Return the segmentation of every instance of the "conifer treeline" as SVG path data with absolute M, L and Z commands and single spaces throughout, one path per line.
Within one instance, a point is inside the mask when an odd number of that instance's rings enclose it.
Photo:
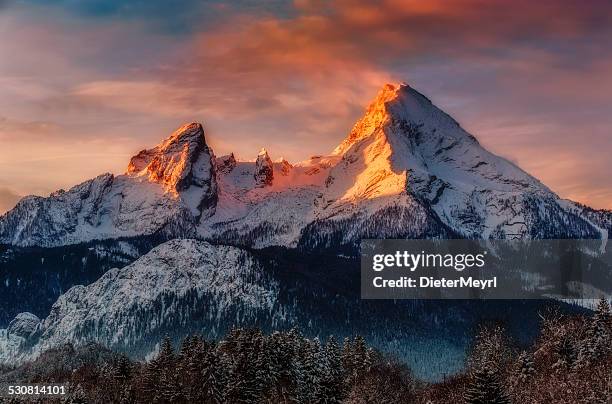
M 323 345 L 316 339 L 305 338 L 296 329 L 265 335 L 255 329 L 233 329 L 224 340 L 217 342 L 207 341 L 198 336 L 186 338 L 176 351 L 167 337 L 162 341 L 159 352 L 154 359 L 144 364 L 133 363 L 123 355 L 101 369 L 98 377 L 104 380 L 103 397 L 105 402 L 136 403 L 341 403 L 357 397 L 369 397 L 379 403 L 403 402 L 414 397 L 414 384 L 406 367 L 390 361 L 367 346 L 363 338 L 345 339 L 342 345 L 331 336 Z M 99 384 L 75 377 L 78 387 L 68 402 L 87 402 L 94 399 L 91 389 L 99 390 Z
M 252 329 L 234 329 L 221 342 L 208 341 L 198 336 L 189 337 L 176 349 L 168 338 L 164 339 L 155 358 L 145 363 L 131 361 L 125 356 L 91 347 L 81 348 L 65 347 L 47 352 L 34 362 L 13 370 L 0 370 L 0 381 L 43 382 L 70 382 L 70 396 L 56 402 L 79 403 L 341 403 L 349 404 L 366 403 L 465 403 L 469 404 L 522 403 L 612 403 L 612 319 L 608 302 L 602 299 L 593 316 L 565 315 L 552 311 L 543 316 L 541 335 L 531 348 L 520 350 L 509 340 L 501 326 L 484 327 L 476 336 L 463 373 L 439 383 L 430 384 L 414 381 L 408 368 L 369 348 L 362 336 L 338 342 L 332 337 L 323 343 L 305 337 L 295 330 L 264 335 L 261 331 Z

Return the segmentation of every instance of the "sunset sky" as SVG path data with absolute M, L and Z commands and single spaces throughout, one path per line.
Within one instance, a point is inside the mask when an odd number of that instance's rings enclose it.
M 33 194 L 45 195 L 105 172 L 123 173 L 131 154 L 154 145 L 185 121 L 203 121 L 208 139 L 217 156 L 232 151 L 241 159 L 253 159 L 264 145 L 274 159 L 283 156 L 292 162 L 329 152 L 344 138 L 383 83 L 406 81 L 455 118 L 492 151 L 515 162 L 561 195 L 596 207 L 612 209 L 612 11 L 610 1 L 497 1 L 471 0 L 439 1 L 399 0 L 372 1 L 152 0 L 0 0 L 0 212 L 10 208 L 20 195 Z

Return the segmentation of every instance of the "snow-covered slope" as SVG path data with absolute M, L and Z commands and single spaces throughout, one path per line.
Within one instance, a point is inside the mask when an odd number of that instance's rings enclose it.
M 92 240 L 162 233 L 168 238 L 188 236 L 255 247 L 276 245 L 307 248 L 330 248 L 355 244 L 363 237 L 448 237 L 453 236 L 495 238 L 605 238 L 612 213 L 607 211 L 595 212 L 563 201 L 543 184 L 510 162 L 487 151 L 454 120 L 409 85 L 389 85 L 384 86 L 346 138 L 330 155 L 313 157 L 301 163 L 291 164 L 283 159 L 274 161 L 264 148 L 254 161 L 238 161 L 233 154 L 217 158 L 206 144 L 202 127 L 197 123 L 185 125 L 155 148 L 143 151 L 132 158 L 125 175 L 115 176 L 106 174 L 48 198 L 28 197 L 0 219 L 0 242 L 22 246 L 33 245 L 45 246 L 69 244 Z
M 28 313 L 20 314 L 0 337 L 0 360 L 11 361 L 29 358 L 48 348 L 70 342 L 77 344 L 93 340 L 114 349 L 146 348 L 146 342 L 176 329 L 187 330 L 191 327 L 200 331 L 204 323 L 208 330 L 226 327 L 227 320 L 239 325 L 242 320 L 255 318 L 258 313 L 286 318 L 285 308 L 277 302 L 278 284 L 268 279 L 255 259 L 246 251 L 235 247 L 217 246 L 201 241 L 184 239 L 165 242 L 123 269 L 111 269 L 97 281 L 87 286 L 75 286 L 62 295 L 53 306 L 49 315 L 39 325 L 36 317 Z

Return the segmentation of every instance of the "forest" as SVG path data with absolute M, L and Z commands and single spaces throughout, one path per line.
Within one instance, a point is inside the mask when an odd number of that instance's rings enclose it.
M 428 383 L 415 379 L 409 368 L 397 360 L 374 349 L 360 336 L 339 341 L 332 337 L 324 341 L 304 337 L 297 329 L 266 334 L 257 329 L 232 329 L 221 341 L 211 341 L 197 335 L 187 337 L 176 348 L 168 336 L 161 341 L 157 353 L 148 361 L 139 362 L 95 344 L 75 347 L 69 344 L 43 353 L 38 359 L 15 368 L 0 368 L 0 383 L 68 383 L 68 395 L 43 402 L 74 403 L 324 403 L 464 403 L 468 404 L 505 403 L 610 403 L 612 398 L 612 319 L 608 301 L 601 299 L 592 315 L 563 313 L 553 308 L 541 314 L 541 333 L 531 347 L 520 347 L 508 337 L 502 324 L 485 324 L 480 327 L 469 352 L 463 372 L 436 383 Z M 24 402 L 4 396 L 0 402 Z

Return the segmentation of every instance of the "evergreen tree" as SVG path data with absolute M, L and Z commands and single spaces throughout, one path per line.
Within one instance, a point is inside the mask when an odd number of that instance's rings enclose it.
M 157 396 L 159 383 L 159 379 L 161 374 L 161 367 L 156 359 L 154 359 L 147 363 L 144 367 L 142 374 L 142 388 L 144 393 L 153 400 Z
M 260 331 L 248 330 L 243 330 L 234 335 L 235 339 L 224 346 L 230 358 L 231 365 L 230 369 L 227 397 L 228 401 L 238 403 L 246 403 L 257 402 L 258 398 L 262 396 L 262 384 L 261 373 L 257 370 L 262 367 L 262 358 L 263 354 L 261 341 L 262 337 Z
M 600 357 L 608 353 L 611 348 L 612 336 L 612 317 L 608 301 L 602 297 L 599 302 L 594 316 L 592 321 L 593 325 L 594 353 L 595 357 Z
M 355 368 L 356 375 L 361 375 L 368 371 L 371 365 L 371 361 L 370 357 L 371 353 L 368 348 L 366 344 L 365 339 L 361 336 L 357 336 L 354 341 L 353 350 L 353 364 Z
M 352 384 L 353 382 L 354 371 L 355 367 L 353 345 L 350 339 L 348 337 L 344 339 L 343 344 L 341 356 L 341 361 L 344 374 L 344 378 L 347 385 Z
M 178 356 L 179 363 L 180 362 L 186 365 L 189 359 L 193 354 L 194 344 L 194 339 L 191 337 L 185 337 L 182 342 L 181 345 Z
M 298 333 L 293 330 L 288 333 L 275 332 L 267 339 L 266 352 L 271 387 L 267 394 L 271 399 L 271 401 L 292 402 L 296 400 L 295 394 L 299 370 L 296 366 L 297 350 L 297 345 Z
M 517 379 L 519 383 L 525 383 L 529 381 L 535 373 L 535 369 L 534 365 L 533 356 L 525 351 L 523 351 L 519 356 L 518 360 Z
M 496 325 L 481 328 L 475 338 L 468 360 L 468 369 L 475 370 L 486 368 L 490 368 L 497 372 L 502 368 L 510 363 L 512 357 L 512 353 L 503 327 Z
M 325 346 L 323 364 L 324 362 L 324 368 L 321 381 L 321 389 L 318 401 L 321 403 L 331 404 L 340 403 L 344 395 L 344 384 L 342 366 L 341 352 L 336 339 L 332 336 L 330 336 Z
M 486 366 L 481 369 L 476 371 L 472 374 L 471 381 L 466 391 L 465 398 L 465 404 L 508 404 L 510 403 L 509 399 L 502 386 L 495 371 L 489 367 Z
M 132 364 L 128 358 L 123 354 L 115 363 L 112 369 L 112 375 L 113 379 L 120 383 L 124 382 L 131 377 L 132 369 Z
M 223 398 L 223 383 L 224 379 L 223 374 L 223 368 L 221 360 L 218 353 L 214 348 L 207 351 L 203 360 L 201 374 L 199 379 L 200 393 L 195 398 L 197 402 L 216 404 L 222 402 Z
M 175 356 L 171 341 L 169 337 L 165 336 L 161 344 L 160 351 L 157 357 L 157 362 L 163 367 L 168 367 L 172 365 L 175 360 Z
M 572 368 L 575 364 L 578 358 L 578 353 L 573 341 L 568 335 L 563 335 L 557 346 L 557 354 L 558 358 L 557 362 L 553 366 L 557 370 L 564 369 Z
M 610 310 L 610 306 L 608 302 L 605 298 L 601 298 L 596 308 L 595 313 L 589 322 L 585 337 L 580 342 L 578 350 L 577 360 L 575 364 L 576 367 L 587 366 L 593 361 L 598 359 L 610 352 L 612 341 L 612 320 Z
M 122 404 L 132 404 L 136 403 L 136 396 L 133 388 L 131 384 L 127 384 L 124 388 L 121 389 L 121 392 L 119 396 L 119 403 Z
M 166 369 L 162 374 L 159 380 L 159 398 L 161 402 L 166 403 L 170 403 L 183 402 L 185 398 L 182 391 L 181 385 L 179 381 L 179 376 L 175 368 Z
M 321 393 L 320 383 L 321 375 L 321 348 L 318 339 L 312 340 L 305 339 L 307 340 L 302 341 L 299 358 L 301 366 L 298 380 L 299 388 L 298 398 L 300 402 L 314 402 Z

